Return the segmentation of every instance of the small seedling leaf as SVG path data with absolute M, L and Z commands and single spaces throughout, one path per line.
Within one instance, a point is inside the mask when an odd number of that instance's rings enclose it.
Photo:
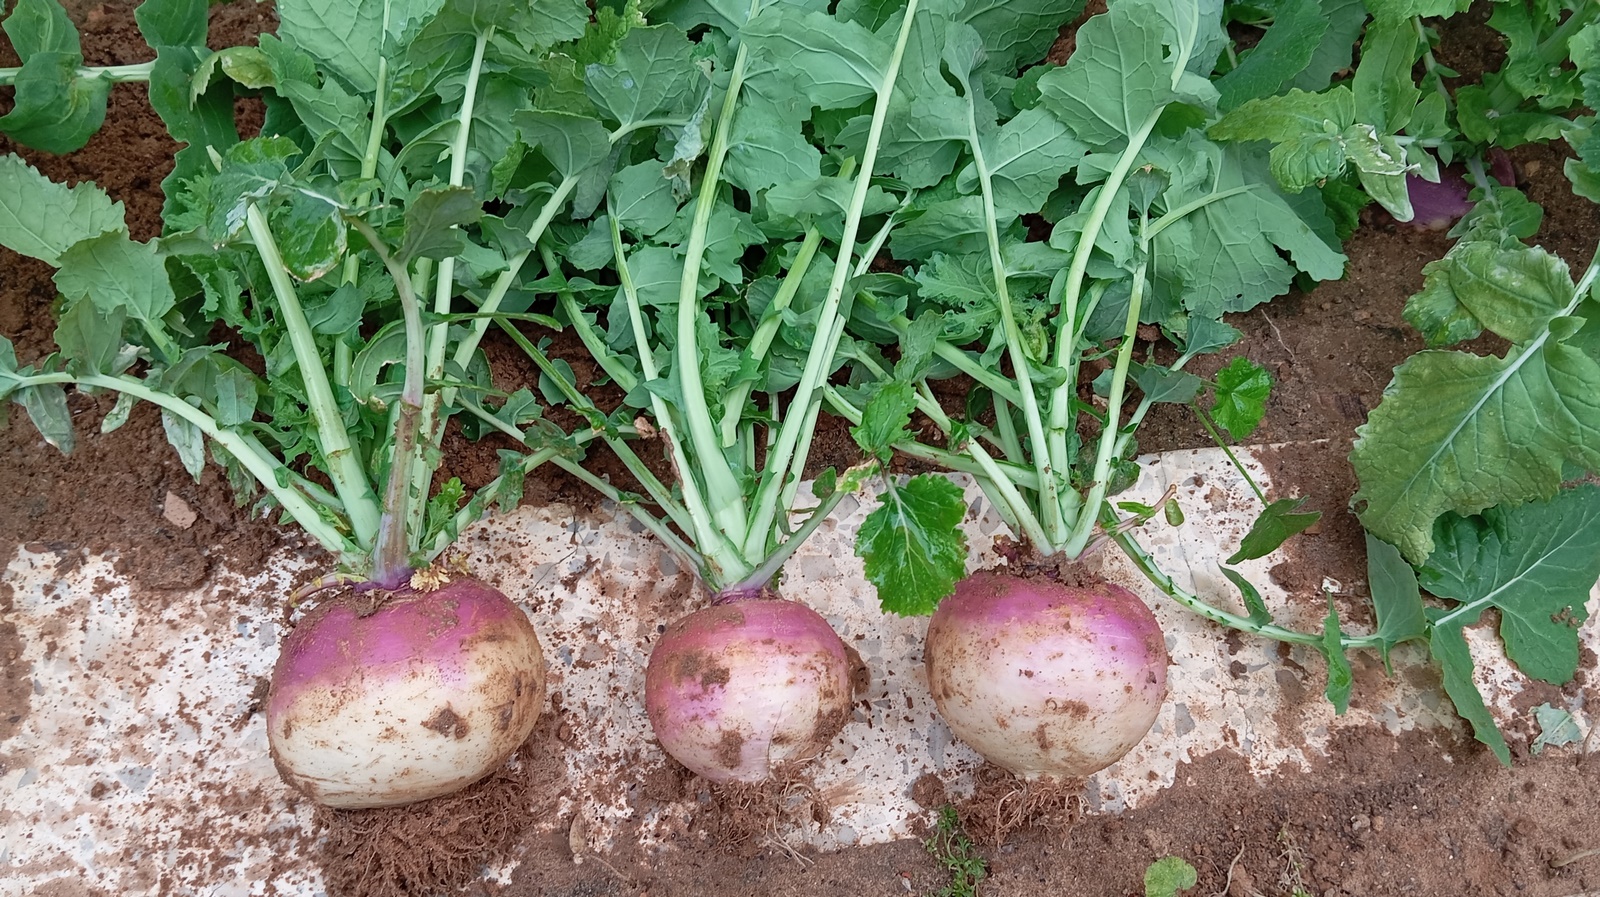
M 908 381 L 894 380 L 883 384 L 873 395 L 863 411 L 862 423 L 851 428 L 851 435 L 865 454 L 886 462 L 892 453 L 894 444 L 909 437 L 907 429 L 911 413 L 915 406 L 915 390 Z
M 1343 715 L 1347 710 L 1353 685 L 1353 673 L 1342 645 L 1342 632 L 1336 607 L 1330 594 L 1328 598 L 1329 611 L 1324 620 L 1323 641 L 1321 647 L 1328 664 L 1328 676 L 1325 694 L 1328 701 L 1334 705 L 1337 714 Z
M 35 427 L 45 440 L 65 454 L 70 454 L 75 445 L 74 431 L 64 389 L 58 384 L 43 384 L 23 387 L 13 394 L 13 398 L 21 403 Z
M 1475 738 L 1489 747 L 1504 766 L 1511 766 L 1509 749 L 1473 679 L 1474 663 L 1460 626 L 1451 624 L 1431 627 L 1429 643 L 1431 655 L 1441 666 L 1444 687 L 1458 714 L 1470 724 Z M 1430 609 L 1429 615 L 1436 624 L 1444 612 Z
M 205 451 L 204 438 L 200 429 L 191 421 L 172 412 L 164 409 L 162 413 L 163 428 L 168 441 L 176 450 L 184 467 L 198 483 L 205 463 Z
M 1149 865 L 1145 871 L 1144 880 L 1145 897 L 1176 897 L 1179 892 L 1196 886 L 1198 879 L 1197 869 L 1180 857 L 1168 856 L 1159 859 Z
M 1271 622 L 1272 616 L 1258 590 L 1241 573 L 1226 566 L 1220 566 L 1221 571 L 1239 590 L 1247 610 L 1250 621 L 1257 626 L 1264 626 Z
M 1557 708 L 1545 703 L 1534 708 L 1535 716 L 1540 730 L 1531 747 L 1532 754 L 1538 755 L 1546 746 L 1559 746 L 1581 742 L 1584 736 L 1573 714 L 1565 709 Z
M 1247 439 L 1254 431 L 1265 413 L 1265 403 L 1271 391 L 1272 379 L 1265 369 L 1242 357 L 1238 357 L 1217 373 L 1215 400 L 1210 412 L 1216 422 L 1236 440 Z

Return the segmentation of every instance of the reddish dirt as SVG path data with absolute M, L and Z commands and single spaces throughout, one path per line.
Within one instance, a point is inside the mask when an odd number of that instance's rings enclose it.
M 1600 758 L 1562 751 L 1527 759 L 1527 733 L 1511 733 L 1519 765 L 1505 771 L 1474 743 L 1363 731 L 1339 737 L 1331 757 L 1309 772 L 1287 769 L 1259 783 L 1231 753 L 1214 753 L 1179 769 L 1178 784 L 1156 800 L 1121 816 L 1085 818 L 1063 832 L 1026 828 L 984 852 L 991 866 L 984 895 L 1123 895 L 1140 893 L 1144 866 L 1162 855 L 1181 855 L 1199 868 L 1200 886 L 1189 894 L 1454 897 L 1463 894 L 1563 897 L 1600 891 L 1600 835 Z M 1354 430 L 1376 403 L 1395 365 L 1421 345 L 1399 316 L 1404 299 L 1421 284 L 1420 266 L 1449 246 L 1443 234 L 1413 232 L 1372 217 L 1349 246 L 1349 277 L 1234 319 L 1246 338 L 1234 351 L 1267 366 L 1279 381 L 1258 439 L 1298 443 L 1270 460 L 1277 493 L 1303 495 L 1327 515 L 1316 530 L 1291 543 L 1290 560 L 1273 574 L 1301 598 L 1315 599 L 1324 575 L 1352 583 L 1365 575 L 1360 529 L 1345 507 L 1355 486 L 1346 458 Z M 123 570 L 153 602 L 162 590 L 197 586 L 217 562 L 245 568 L 299 540 L 237 508 L 212 468 L 195 484 L 164 442 L 158 414 L 143 408 L 116 434 L 98 434 L 109 400 L 78 396 L 72 404 L 81 446 L 69 459 L 50 449 L 18 414 L 0 436 L 0 544 L 35 542 L 119 553 Z M 741 848 L 708 851 L 690 836 L 663 855 L 575 856 L 565 834 L 521 838 L 508 848 L 521 862 L 510 885 L 474 884 L 468 893 L 534 895 L 774 895 L 930 893 L 941 885 L 941 869 L 915 840 L 798 858 L 719 831 Z M 116 86 L 105 128 L 84 150 L 63 157 L 23 153 L 48 175 L 70 182 L 92 177 L 126 206 L 134 236 L 148 238 L 159 228 L 160 186 L 174 148 L 136 85 Z M 1592 206 L 1572 196 L 1560 171 L 1560 151 L 1532 148 L 1514 154 L 1527 191 L 1548 210 L 1539 241 L 1577 266 L 1585 263 L 1600 232 Z M 51 351 L 53 290 L 46 267 L 0 249 L 0 328 L 27 361 Z M 71 3 L 90 64 L 137 62 L 150 57 L 131 26 L 131 2 Z M 270 4 L 236 2 L 213 9 L 212 46 L 242 43 L 275 23 Z M 477 487 L 495 474 L 495 444 L 451 439 L 442 473 Z M 1140 432 L 1145 451 L 1203 446 L 1206 437 L 1183 413 L 1162 411 Z M 591 494 L 565 474 L 540 471 L 524 500 L 592 503 Z M 537 382 L 508 341 L 487 344 L 497 382 L 512 388 Z M 814 466 L 847 465 L 857 458 L 844 426 L 831 423 L 818 437 Z M 645 784 L 645 799 L 674 800 L 699 785 L 668 772 Z M 573 338 L 556 334 L 553 352 L 571 362 L 586 388 L 595 375 Z M 4 734 L 27 693 L 0 687 L 0 736 Z M 18 655 L 16 630 L 0 618 L 0 669 Z M 943 800 L 943 785 L 924 776 L 912 792 L 929 807 Z M 513 789 L 530 815 L 550 813 L 546 795 Z M 596 452 L 592 468 L 626 484 L 620 464 Z M 330 859 L 334 881 L 351 890 L 351 868 Z M 481 832 L 483 848 L 504 846 L 504 828 Z M 1446 56 L 1443 61 L 1465 72 L 1484 63 Z M 193 512 L 194 520 L 174 512 L 169 495 Z M 0 40 L 0 66 L 16 61 Z M 0 616 L 10 610 L 10 595 L 0 591 Z M 621 397 L 596 387 L 597 402 Z M 417 826 L 396 827 L 408 840 Z

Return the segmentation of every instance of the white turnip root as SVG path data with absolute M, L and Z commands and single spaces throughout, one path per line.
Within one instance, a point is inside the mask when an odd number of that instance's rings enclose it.
M 1075 586 L 988 572 L 975 574 L 957 584 L 954 594 L 940 603 L 930 622 L 925 644 L 926 671 L 936 706 L 954 733 L 990 761 L 1025 780 L 1074 778 L 1090 775 L 1123 757 L 1150 729 L 1165 697 L 1168 658 L 1159 626 L 1147 606 L 1129 590 L 1104 582 Z
M 646 672 L 646 706 L 655 734 L 665 750 L 690 770 L 714 782 L 761 782 L 780 769 L 802 763 L 823 752 L 847 721 L 852 700 L 851 659 L 845 645 L 822 617 L 806 606 L 791 601 L 757 598 L 710 606 L 671 623 L 652 652 Z
M 387 594 L 376 590 L 345 596 L 316 607 L 284 640 L 267 699 L 267 724 L 272 756 L 284 780 L 317 802 L 340 809 L 394 806 L 448 794 L 474 783 L 500 766 L 531 734 L 544 700 L 545 666 L 541 645 L 527 616 L 500 592 L 474 579 L 458 578 L 428 592 L 406 586 Z

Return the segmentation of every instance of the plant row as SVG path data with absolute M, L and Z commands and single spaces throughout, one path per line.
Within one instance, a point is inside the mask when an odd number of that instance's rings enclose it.
M 1504 68 L 1470 84 L 1437 61 L 1431 22 L 1459 11 L 1452 0 L 1299 0 L 1225 5 L 1207 0 L 1122 0 L 1078 25 L 1065 63 L 1037 63 L 1081 12 L 1081 0 L 988 4 L 959 0 L 586 3 L 581 0 L 279 0 L 279 30 L 250 46 L 207 50 L 204 0 L 147 0 L 136 13 L 154 62 L 114 68 L 85 67 L 75 28 L 49 0 L 18 0 L 3 25 L 23 62 L 0 131 L 49 153 L 77 150 L 99 128 L 111 83 L 138 80 L 178 143 L 158 239 L 133 241 L 119 205 L 92 184 L 56 185 L 15 155 L 0 158 L 0 244 L 57 267 L 58 352 L 25 364 L 0 340 L 0 389 L 58 449 L 73 448 L 67 390 L 117 395 L 106 431 L 149 401 L 190 473 L 217 464 L 241 500 L 303 529 L 335 559 L 320 587 L 339 587 L 285 640 L 267 713 L 274 754 L 287 779 L 324 803 L 364 807 L 445 794 L 482 776 L 527 738 L 543 700 L 543 652 L 525 616 L 498 593 L 436 563 L 466 525 L 518 503 L 529 471 L 554 464 L 618 504 L 698 576 L 711 606 L 671 624 L 653 650 L 645 696 L 657 735 L 670 753 L 710 779 L 751 781 L 820 752 L 848 719 L 850 657 L 817 613 L 779 597 L 783 564 L 849 493 L 877 495 L 856 547 L 886 613 L 933 614 L 926 659 L 941 713 L 988 758 L 1026 778 L 1088 775 L 1142 738 L 1164 696 L 1166 653 L 1149 609 L 1125 590 L 1091 580 L 1072 588 L 996 570 L 968 578 L 962 491 L 942 475 L 889 476 L 894 457 L 972 476 L 1028 553 L 1074 560 L 1114 543 L 1163 593 L 1219 624 L 1318 650 L 1329 661 L 1328 697 L 1343 711 L 1352 687 L 1347 652 L 1425 640 L 1458 709 L 1504 760 L 1507 749 L 1475 686 L 1463 629 L 1496 607 L 1509 654 L 1528 675 L 1560 683 L 1574 675 L 1587 591 L 1600 573 L 1600 490 L 1572 484 L 1600 463 L 1600 330 L 1588 320 L 1594 269 L 1574 283 L 1561 260 L 1531 245 L 1540 210 L 1496 174 L 1494 149 L 1565 137 L 1575 189 L 1596 197 L 1590 112 L 1600 94 L 1600 13 L 1587 4 L 1499 2 L 1489 23 L 1509 40 Z M 1260 422 L 1272 379 L 1243 357 L 1203 379 L 1185 368 L 1241 337 L 1223 318 L 1344 273 L 1343 244 L 1371 199 L 1397 220 L 1453 221 L 1458 241 L 1405 310 L 1432 347 L 1494 332 L 1510 347 L 1499 357 L 1430 349 L 1403 364 L 1354 448 L 1376 626 L 1350 634 L 1333 604 L 1317 632 L 1282 627 L 1236 564 L 1265 555 L 1318 519 L 1294 498 L 1271 501 L 1222 570 L 1239 595 L 1198 597 L 1167 576 L 1140 546 L 1139 529 L 1182 520 L 1175 500 L 1149 507 L 1115 499 L 1138 478 L 1136 431 L 1156 403 L 1186 404 L 1219 443 L 1248 438 Z M 496 479 L 469 495 L 456 480 L 434 485 L 451 421 L 467 438 L 510 437 Z M 844 471 L 809 466 L 822 415 L 845 420 L 862 460 Z M 499 390 L 482 347 L 491 330 L 538 368 L 538 382 Z M 586 383 L 551 352 L 550 330 L 575 333 L 598 374 Z M 603 444 L 631 474 L 627 488 L 596 473 L 587 456 Z M 243 95 L 265 106 L 260 136 L 239 134 L 233 105 Z M 967 386 L 954 404 L 936 384 L 956 376 Z M 422 723 L 406 737 L 386 735 L 394 718 Z M 596 402 L 597 385 L 626 396 L 615 408 Z

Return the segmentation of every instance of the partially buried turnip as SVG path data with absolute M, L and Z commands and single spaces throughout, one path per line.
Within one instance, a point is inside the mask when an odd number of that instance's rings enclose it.
M 931 620 L 925 641 L 925 663 L 930 689 L 940 713 L 956 735 L 990 761 L 1025 780 L 1078 778 L 1094 773 L 1123 757 L 1150 730 L 1165 697 L 1168 657 L 1159 625 L 1146 605 L 1130 591 L 1104 581 L 1080 586 L 980 572 L 959 583 L 953 595 L 941 602 Z
M 542 708 L 546 669 L 540 643 L 526 615 L 500 592 L 471 578 L 457 578 L 427 592 L 406 586 L 388 593 L 373 591 L 347 595 L 316 607 L 285 639 L 273 673 L 266 712 L 271 754 L 284 780 L 319 803 L 336 808 L 365 808 L 400 805 L 452 793 L 492 773 L 529 737 Z
M 756 598 L 713 605 L 670 624 L 650 655 L 646 673 L 646 707 L 655 734 L 665 750 L 690 770 L 714 782 L 761 782 L 776 772 L 802 763 L 823 752 L 847 721 L 852 699 L 852 661 L 846 646 L 823 618 L 810 608 L 792 601 Z

